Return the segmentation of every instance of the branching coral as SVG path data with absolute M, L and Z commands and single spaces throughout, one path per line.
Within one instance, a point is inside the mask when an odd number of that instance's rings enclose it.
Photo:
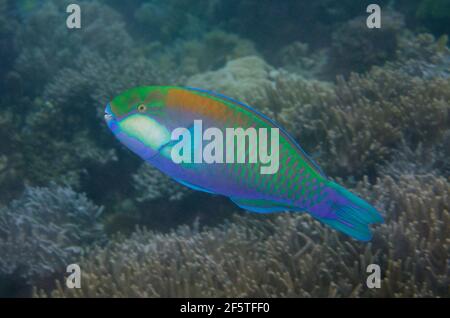
M 449 264 L 450 238 L 450 183 L 446 179 L 429 175 L 423 177 L 403 176 L 396 181 L 389 177 L 379 180 L 374 187 L 362 181 L 356 190 L 372 200 L 379 209 L 385 211 L 386 223 L 376 228 L 373 241 L 368 244 L 357 242 L 324 228 L 308 216 L 296 214 L 285 214 L 269 217 L 250 215 L 235 218 L 234 222 L 201 231 L 184 226 L 169 234 L 161 234 L 139 230 L 128 239 L 111 242 L 106 248 L 96 247 L 81 263 L 83 274 L 83 288 L 78 290 L 68 290 L 61 284 L 52 292 L 36 291 L 35 296 L 71 297 L 75 296 L 92 297 L 294 297 L 302 296 L 379 297 L 400 297 L 449 296 L 450 272 Z M 366 267 L 370 264 L 379 264 L 382 270 L 382 281 L 380 290 L 366 288 Z
M 318 160 L 328 174 L 334 176 L 353 176 L 358 178 L 366 174 L 373 178 L 376 174 L 376 166 L 391 159 L 393 152 L 405 141 L 414 150 L 420 142 L 425 146 L 439 144 L 450 126 L 450 80 L 443 78 L 423 79 L 411 76 L 401 71 L 388 68 L 375 68 L 365 75 L 354 74 L 347 80 L 340 78 L 333 90 L 323 85 L 305 85 L 304 81 L 280 78 L 273 87 L 268 86 L 270 99 L 266 100 L 267 108 L 276 107 L 280 110 L 278 119 L 296 138 L 303 147 L 310 152 L 317 154 Z M 264 106 L 264 98 L 260 102 Z
M 50 1 L 30 17 L 29 21 L 17 32 L 17 41 L 22 49 L 16 63 L 16 68 L 22 77 L 26 79 L 26 95 L 41 91 L 44 85 L 61 69 L 73 63 L 83 47 L 89 47 L 90 50 L 104 55 L 108 54 L 121 55 L 123 48 L 131 47 L 131 38 L 125 30 L 124 22 L 120 15 L 108 6 L 95 2 L 80 2 L 83 8 L 83 32 L 74 32 L 65 26 L 65 7 L 62 2 Z
M 72 67 L 67 67 L 58 72 L 54 79 L 48 83 L 44 91 L 44 96 L 48 99 L 62 105 L 71 105 L 76 99 L 79 106 L 103 116 L 104 106 L 114 97 L 123 91 L 131 87 L 147 85 L 160 85 L 170 83 L 175 84 L 179 81 L 178 76 L 175 71 L 168 70 L 132 50 L 126 55 L 120 55 L 116 57 L 112 55 L 104 57 L 97 53 L 90 52 L 89 50 L 83 50 L 76 59 Z
M 421 143 L 414 149 L 403 143 L 398 150 L 395 150 L 390 161 L 385 164 L 378 167 L 378 171 L 379 175 L 389 175 L 393 177 L 404 174 L 415 175 L 431 174 L 440 175 L 446 177 L 450 177 L 450 164 L 448 160 L 450 153 L 450 130 L 444 133 L 441 143 L 425 146 Z
M 418 35 L 406 34 L 400 38 L 396 61 L 387 63 L 389 67 L 400 70 L 414 76 L 420 77 L 426 79 L 439 77 L 444 78 L 450 78 L 450 50 L 448 47 L 448 36 L 444 35 L 437 40 L 430 34 L 423 33 Z
M 33 284 L 58 273 L 62 275 L 66 266 L 79 259 L 83 252 L 82 246 L 102 239 L 104 235 L 99 217 L 103 209 L 89 201 L 85 195 L 78 194 L 69 188 L 53 185 L 48 188 L 27 188 L 21 198 L 12 202 L 8 207 L 0 209 L 0 276 L 4 278 L 10 276 L 20 283 Z
M 28 113 L 20 135 L 21 145 L 21 158 L 28 163 L 22 167 L 26 180 L 33 184 L 47 184 L 51 181 L 63 182 L 78 187 L 80 179 L 91 166 L 101 167 L 117 159 L 115 151 L 102 147 L 91 136 L 100 129 L 95 111 L 87 112 L 67 104 L 59 107 L 49 102 L 36 101 L 32 110 Z M 79 107 L 84 105 L 75 105 Z

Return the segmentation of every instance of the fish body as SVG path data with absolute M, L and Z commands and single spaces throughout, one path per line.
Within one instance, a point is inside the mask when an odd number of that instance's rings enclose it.
M 372 235 L 367 225 L 383 221 L 381 216 L 371 205 L 327 178 L 317 165 L 281 127 L 261 113 L 246 105 L 223 95 L 195 88 L 164 86 L 151 86 L 134 88 L 116 97 L 106 106 L 105 115 L 108 126 L 117 138 L 131 150 L 143 159 L 177 181 L 191 188 L 205 192 L 227 196 L 241 208 L 258 213 L 267 213 L 284 211 L 307 212 L 323 222 L 359 240 L 369 240 Z M 239 148 L 226 137 L 229 128 L 266 132 L 257 136 L 259 142 L 265 138 L 270 146 L 271 155 L 277 154 L 276 169 L 268 173 L 267 163 L 260 160 L 245 163 L 245 158 L 258 157 L 257 147 Z M 219 154 L 223 161 L 206 162 L 194 156 L 207 149 L 207 144 L 220 135 L 210 136 L 207 143 L 201 138 L 209 128 L 224 132 L 223 137 L 224 149 L 231 149 L 235 156 L 242 155 L 243 162 L 226 162 L 227 154 Z M 173 154 L 178 141 L 173 139 L 173 132 L 181 128 L 186 132 L 192 133 L 193 139 L 189 146 L 194 160 L 187 162 L 174 162 Z

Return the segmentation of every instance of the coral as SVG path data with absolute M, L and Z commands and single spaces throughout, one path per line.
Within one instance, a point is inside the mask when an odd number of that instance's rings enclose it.
M 27 164 L 22 166 L 26 180 L 32 184 L 44 185 L 52 181 L 57 181 L 76 187 L 80 186 L 80 178 L 92 167 L 100 168 L 117 159 L 115 151 L 101 146 L 92 136 L 96 130 L 101 130 L 98 121 L 95 111 L 87 112 L 83 110 L 83 103 L 78 104 L 74 107 L 70 104 L 65 104 L 58 107 L 55 103 L 36 101 L 33 108 L 27 115 L 20 135 L 21 141 L 21 156 Z
M 448 160 L 450 153 L 450 131 L 447 130 L 443 135 L 441 142 L 432 145 L 426 146 L 420 143 L 414 150 L 404 142 L 398 149 L 393 151 L 392 160 L 377 168 L 379 175 L 388 175 L 394 177 L 401 175 L 420 175 L 431 174 L 440 175 L 446 177 L 450 177 L 450 164 Z
M 23 160 L 21 144 L 22 140 L 17 128 L 17 124 L 18 120 L 12 111 L 5 108 L 0 110 L 0 140 L 2 140 L 2 145 L 0 148 L 0 206 L 5 202 L 9 202 L 14 196 L 22 191 L 23 169 L 25 165 Z
M 147 163 L 143 163 L 133 174 L 131 183 L 134 190 L 130 197 L 118 203 L 113 207 L 116 213 L 111 214 L 106 221 L 107 229 L 109 233 L 121 232 L 122 233 L 130 233 L 134 231 L 137 226 L 143 226 L 160 231 L 168 231 L 180 225 L 193 222 L 195 220 L 202 223 L 202 225 L 215 224 L 224 219 L 230 218 L 232 211 L 240 210 L 227 197 L 215 196 L 197 191 L 194 191 L 187 187 L 178 183 Z M 213 208 L 213 212 L 208 210 Z
M 438 77 L 446 78 L 450 78 L 450 50 L 447 45 L 448 43 L 448 38 L 446 35 L 442 36 L 438 39 L 436 39 L 430 34 L 424 33 L 416 35 L 407 34 L 400 38 L 399 45 L 396 55 L 397 55 L 396 61 L 388 62 L 387 65 L 393 69 L 399 69 L 411 75 L 426 79 Z
M 296 41 L 281 48 L 278 53 L 276 59 L 276 64 L 289 72 L 293 72 L 301 75 L 307 78 L 317 78 L 322 76 L 325 71 L 325 67 L 327 63 L 327 55 L 325 51 L 321 50 L 317 52 L 312 52 L 308 44 Z
M 128 239 L 120 238 L 104 247 L 97 247 L 80 263 L 83 270 L 83 289 L 68 290 L 60 282 L 54 291 L 35 290 L 35 296 L 70 297 L 255 297 L 422 297 L 449 297 L 450 272 L 448 267 L 450 246 L 450 182 L 446 179 L 429 175 L 423 177 L 403 176 L 396 181 L 389 177 L 379 180 L 373 187 L 365 181 L 358 185 L 357 190 L 371 200 L 380 209 L 385 212 L 386 223 L 376 228 L 372 243 L 366 244 L 354 241 L 321 226 L 308 216 L 296 214 L 285 214 L 269 217 L 250 215 L 235 218 L 233 222 L 202 230 L 185 226 L 166 234 L 139 230 Z M 365 284 L 367 276 L 366 267 L 370 264 L 379 264 L 382 270 L 381 289 L 368 289 Z
M 379 29 L 369 29 L 366 25 L 366 16 L 357 17 L 345 23 L 333 33 L 330 51 L 330 66 L 336 74 L 347 74 L 351 71 L 356 72 L 362 72 L 367 70 L 374 65 L 381 65 L 386 61 L 394 58 L 398 45 L 399 35 L 403 27 L 403 19 L 399 14 L 391 12 L 383 12 L 382 27 Z
M 367 1 L 229 0 L 131 0 L 82 0 L 82 30 L 69 30 L 65 25 L 67 1 L 0 1 L 0 296 L 30 296 L 30 285 L 34 285 L 38 296 L 363 296 L 449 296 L 448 254 L 450 151 L 450 52 L 448 46 L 447 0 L 379 0 L 383 11 L 382 30 L 368 30 L 365 25 Z M 363 245 L 326 229 L 304 214 L 258 215 L 244 213 L 227 198 L 193 191 L 171 180 L 135 156 L 113 138 L 102 120 L 105 104 L 125 89 L 140 85 L 187 85 L 220 92 L 257 108 L 287 129 L 328 175 L 355 189 L 386 214 L 386 224 L 376 227 L 373 242 Z M 86 290 L 68 292 L 61 285 L 53 292 L 55 279 L 61 280 L 65 263 L 82 260 Z M 365 289 L 365 266 L 371 262 L 382 265 L 384 279 L 381 291 Z M 103 245 L 104 233 L 111 235 L 111 243 Z M 94 241 L 94 250 L 84 254 Z M 101 220 L 96 214 L 105 207 Z M 146 229 L 134 230 L 138 224 Z
M 331 90 L 326 86 L 311 85 L 312 91 L 305 87 L 304 81 L 280 78 L 273 87 L 268 87 L 271 92 L 267 93 L 271 98 L 267 100 L 267 107 L 274 105 L 280 109 L 278 119 L 307 151 L 317 155 L 318 162 L 330 176 L 353 176 L 357 179 L 366 174 L 373 180 L 376 175 L 376 166 L 384 163 L 392 158 L 393 153 L 404 141 L 414 150 L 420 142 L 426 147 L 440 143 L 450 124 L 448 115 L 450 104 L 450 80 L 443 78 L 423 79 L 412 76 L 401 71 L 388 68 L 375 68 L 365 75 L 352 74 L 348 80 L 338 79 L 336 86 Z
M 64 22 L 66 17 L 64 2 L 59 1 L 48 1 L 36 12 L 32 15 L 17 33 L 17 43 L 22 49 L 16 61 L 16 69 L 26 81 L 26 94 L 39 93 L 47 82 L 62 69 L 73 63 L 83 47 L 88 47 L 92 51 L 104 55 L 121 55 L 124 48 L 132 47 L 131 38 L 125 30 L 124 22 L 120 15 L 108 6 L 95 2 L 83 1 L 79 3 L 83 8 L 83 32 L 74 32 L 66 27 Z
M 137 192 L 137 196 L 136 198 L 138 202 L 142 202 L 162 199 L 172 201 L 180 200 L 191 192 L 188 188 L 174 181 L 155 168 L 144 162 L 133 176 L 133 186 Z
M 206 89 L 210 89 L 233 97 L 239 100 L 248 101 L 254 96 L 265 94 L 265 87 L 271 85 L 271 73 L 274 69 L 260 58 L 255 56 L 249 56 L 230 61 L 222 68 L 218 70 L 195 75 L 191 77 L 187 80 L 187 85 L 193 87 L 198 87 Z
M 67 67 L 58 72 L 53 80 L 49 81 L 44 90 L 44 95 L 47 99 L 60 105 L 71 105 L 75 99 L 81 108 L 90 109 L 102 118 L 105 106 L 114 96 L 131 87 L 145 85 L 159 85 L 169 83 L 175 84 L 179 81 L 175 72 L 165 69 L 150 59 L 144 57 L 131 50 L 127 55 L 121 55 L 117 56 L 109 55 L 103 58 L 99 53 L 94 53 L 88 50 L 82 50 L 71 67 Z
M 183 41 L 176 43 L 174 47 L 168 54 L 175 61 L 180 65 L 181 72 L 186 75 L 192 75 L 208 71 L 215 70 L 222 67 L 229 61 L 244 57 L 258 54 L 250 40 L 243 39 L 236 35 L 219 30 L 214 30 L 204 34 L 201 38 L 191 40 Z
M 0 265 L 0 277 L 13 276 L 15 280 L 31 284 L 41 281 L 58 273 L 62 275 L 67 265 L 79 259 L 83 252 L 83 246 L 104 238 L 104 233 L 99 219 L 102 209 L 89 201 L 85 195 L 74 192 L 71 188 L 57 186 L 53 184 L 47 188 L 27 188 L 21 197 L 13 202 L 7 207 L 0 209 Z
M 330 176 L 352 176 L 358 179 L 367 174 L 373 180 L 378 175 L 376 167 L 392 160 L 398 148 L 405 144 L 414 151 L 420 143 L 428 150 L 441 143 L 450 124 L 449 117 L 450 97 L 449 93 L 450 83 L 447 77 L 438 76 L 419 78 L 391 65 L 382 68 L 376 67 L 366 74 L 362 75 L 352 74 L 347 80 L 340 77 L 335 85 L 329 83 L 305 79 L 300 76 L 271 68 L 254 56 L 229 62 L 224 69 L 191 77 L 188 81 L 189 86 L 209 88 L 246 102 L 258 108 L 285 127 L 296 139 L 319 163 Z

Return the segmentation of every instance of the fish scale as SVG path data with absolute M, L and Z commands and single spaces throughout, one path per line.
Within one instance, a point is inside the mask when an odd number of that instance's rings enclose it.
M 246 210 L 259 213 L 270 213 L 284 211 L 307 212 L 325 224 L 357 239 L 366 241 L 371 238 L 370 224 L 382 222 L 382 217 L 371 205 L 336 183 L 328 179 L 318 166 L 280 126 L 256 110 L 229 97 L 201 89 L 170 86 L 151 86 L 135 88 L 127 91 L 115 98 L 107 105 L 105 118 L 108 126 L 115 136 L 132 151 L 143 159 L 180 183 L 197 190 L 229 196 L 237 205 Z M 271 174 L 262 174 L 261 168 L 268 164 L 256 163 L 175 163 L 172 159 L 170 153 L 176 142 L 169 137 L 172 130 L 182 127 L 191 132 L 195 120 L 202 120 L 203 130 L 212 127 L 218 128 L 224 134 L 225 156 L 229 145 L 226 141 L 226 128 L 254 128 L 258 133 L 260 128 L 267 129 L 268 145 L 274 128 L 279 132 L 279 149 L 270 149 L 271 159 L 278 158 L 278 170 Z M 250 158 L 251 151 L 248 146 L 244 151 L 246 159 Z M 234 144 L 234 150 L 236 160 L 237 144 Z M 144 105 L 143 110 L 139 111 L 139 105 Z

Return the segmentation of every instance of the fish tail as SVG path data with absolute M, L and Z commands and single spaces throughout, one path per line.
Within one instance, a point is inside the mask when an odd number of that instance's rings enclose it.
M 383 223 L 383 219 L 379 212 L 374 207 L 364 200 L 360 198 L 343 187 L 333 182 L 329 181 L 328 186 L 331 190 L 330 201 L 328 207 L 330 210 L 332 217 L 318 217 L 319 220 L 333 228 L 361 241 L 368 241 L 373 237 L 369 227 L 370 224 L 379 223 Z

